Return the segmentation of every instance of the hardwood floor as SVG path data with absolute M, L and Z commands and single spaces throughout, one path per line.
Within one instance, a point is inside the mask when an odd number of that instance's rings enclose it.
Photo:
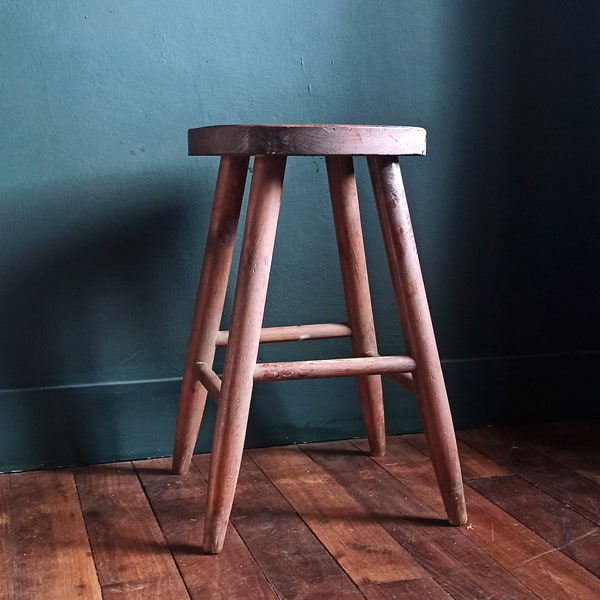
M 447 526 L 422 434 L 390 437 L 387 456 L 373 459 L 366 454 L 366 441 L 356 440 L 246 451 L 225 549 L 219 556 L 204 556 L 200 550 L 208 455 L 195 456 L 191 472 L 185 477 L 170 474 L 169 458 L 79 468 L 0 475 L 0 600 L 89 598 L 216 599 L 444 599 L 600 599 L 600 423 L 565 423 L 524 428 L 489 428 L 458 432 L 469 511 L 469 524 L 458 529 Z

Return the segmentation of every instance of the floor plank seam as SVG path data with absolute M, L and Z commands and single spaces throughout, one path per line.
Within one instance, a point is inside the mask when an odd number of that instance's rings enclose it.
M 102 588 L 98 572 L 97 557 L 93 547 L 92 540 L 90 536 L 90 532 L 88 526 L 88 522 L 85 517 L 80 490 L 77 480 L 75 469 L 69 469 L 73 478 L 75 488 L 77 495 L 77 500 L 82 517 L 86 533 L 89 551 L 91 554 L 94 565 L 95 574 L 99 589 L 102 595 Z
M 489 428 L 457 432 L 470 520 L 461 529 L 445 524 L 445 512 L 423 435 L 389 436 L 387 456 L 371 457 L 365 439 L 247 450 L 225 547 L 219 556 L 202 555 L 202 520 L 209 456 L 196 454 L 186 478 L 171 474 L 166 458 L 25 473 L 0 475 L 0 563 L 8 573 L 0 579 L 0 600 L 40 597 L 50 600 L 79 596 L 112 600 L 125 593 L 134 600 L 158 597 L 165 600 L 270 599 L 284 600 L 335 599 L 471 600 L 475 598 L 523 600 L 590 600 L 600 597 L 600 527 L 590 516 L 597 513 L 600 491 L 599 424 L 575 423 L 517 428 Z
M 188 596 L 187 600 L 191 600 L 192 596 L 191 590 L 190 590 L 174 551 L 168 540 L 158 515 L 149 495 L 148 495 L 146 487 L 140 477 L 138 468 L 135 461 L 131 461 L 134 472 L 154 518 L 157 524 L 169 553 L 177 571 L 187 592 Z

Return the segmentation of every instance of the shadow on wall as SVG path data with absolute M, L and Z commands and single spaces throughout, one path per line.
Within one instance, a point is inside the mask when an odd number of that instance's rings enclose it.
M 448 11 L 446 76 L 455 82 L 446 90 L 455 100 L 431 134 L 429 160 L 445 160 L 438 153 L 446 155 L 444 177 L 449 188 L 436 234 L 440 256 L 446 254 L 433 285 L 438 297 L 449 299 L 448 314 L 465 318 L 448 319 L 442 352 L 446 358 L 483 357 L 598 350 L 598 320 L 588 321 L 600 299 L 596 270 L 600 257 L 595 224 L 600 219 L 599 186 L 597 175 L 597 142 L 600 132 L 596 113 L 600 98 L 600 75 L 591 56 L 599 56 L 600 40 L 596 34 L 600 21 L 600 9 L 592 3 L 532 3 L 512 2 L 493 5 L 470 16 L 459 10 Z M 458 35 L 466 27 L 470 34 Z
M 599 350 L 600 323 L 595 316 L 600 299 L 600 285 L 597 274 L 600 257 L 600 247 L 597 242 L 597 225 L 600 221 L 600 184 L 598 178 L 598 142 L 600 131 L 597 108 L 600 103 L 600 73 L 593 59 L 600 54 L 600 6 L 594 3 L 578 2 L 567 5 L 559 2 L 545 4 L 515 3 L 511 85 L 507 92 L 511 160 L 506 175 L 510 211 L 506 212 L 503 243 L 511 251 L 498 253 L 498 269 L 510 275 L 515 287 L 501 299 L 510 313 L 520 315 L 511 331 L 516 337 L 520 328 L 528 330 L 529 343 L 523 342 L 524 348 L 546 352 L 591 352 Z
M 448 218 L 438 240 L 448 250 L 441 276 L 446 285 L 436 292 L 451 299 L 448 312 L 461 318 L 447 320 L 442 353 L 448 358 L 466 359 L 447 366 L 462 384 L 454 397 L 463 400 L 470 395 L 469 408 L 479 398 L 494 405 L 492 423 L 597 415 L 597 367 L 600 332 L 597 308 L 600 303 L 598 225 L 600 218 L 598 163 L 600 76 L 595 58 L 600 54 L 600 6 L 590 2 L 507 3 L 495 4 L 447 28 L 455 36 L 445 42 L 457 52 L 448 52 L 448 69 L 460 87 L 447 124 L 457 160 L 448 173 L 451 189 Z M 465 373 L 491 370 L 492 361 L 498 366 L 495 377 L 481 377 L 479 386 Z M 470 36 L 457 36 L 460 27 L 472 27 Z M 476 359 L 487 360 L 488 367 L 479 369 Z
M 0 300 L 0 327 L 3 335 L 0 347 L 0 402 L 6 423 L 15 427 L 6 433 L 6 444 L 23 445 L 24 455 L 39 455 L 47 465 L 70 459 L 79 463 L 98 455 L 98 448 L 104 447 L 107 458 L 119 456 L 123 442 L 120 431 L 129 425 L 115 422 L 113 414 L 127 414 L 128 408 L 113 404 L 133 402 L 131 416 L 139 420 L 140 432 L 149 416 L 139 413 L 138 391 L 130 396 L 115 385 L 141 380 L 174 381 L 162 397 L 176 398 L 191 312 L 189 301 L 195 296 L 189 287 L 199 267 L 183 250 L 189 235 L 195 235 L 199 248 L 209 213 L 190 215 L 197 209 L 185 199 L 181 186 L 157 175 L 155 180 L 140 182 L 137 178 L 91 182 L 66 190 L 57 188 L 53 193 L 21 193 L 9 200 L 11 225 L 8 261 L 4 262 Z M 152 427 L 137 443 L 143 448 L 143 439 L 156 433 Z M 158 398 L 149 398 L 145 405 L 151 410 Z M 191 231 L 191 222 L 201 231 Z M 92 197 L 95 189 L 102 199 Z M 199 210 L 209 210 L 208 203 Z
M 600 78 L 596 57 L 600 56 L 600 5 L 592 2 L 561 2 L 527 3 L 511 1 L 473 5 L 473 2 L 438 3 L 427 22 L 427 44 L 419 45 L 419 73 L 396 78 L 420 100 L 416 123 L 429 131 L 427 157 L 406 180 L 417 192 L 408 196 L 437 336 L 456 422 L 463 426 L 598 415 L 597 391 L 600 320 L 596 317 L 600 299 L 598 224 L 600 220 L 598 161 Z M 406 52 L 394 37 L 390 42 L 389 53 L 402 59 Z M 355 93 L 354 114 L 361 114 L 361 93 Z M 383 98 L 385 89 L 377 78 L 373 84 Z M 348 53 L 356 50 L 355 41 L 349 38 Z

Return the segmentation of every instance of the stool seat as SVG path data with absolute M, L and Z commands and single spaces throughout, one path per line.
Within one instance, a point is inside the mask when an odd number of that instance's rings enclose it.
M 426 131 L 418 127 L 362 125 L 219 125 L 192 129 L 188 133 L 188 153 L 195 156 L 228 155 L 283 155 L 287 156 L 342 155 L 393 155 L 424 155 L 426 147 Z
M 381 375 L 415 393 L 433 465 L 450 524 L 462 525 L 467 519 L 460 465 L 447 396 L 397 156 L 425 154 L 426 130 L 416 127 L 353 125 L 222 125 L 192 129 L 188 131 L 189 154 L 221 157 L 182 384 L 175 437 L 173 470 L 181 475 L 188 470 L 208 394 L 217 402 L 204 525 L 204 552 L 217 553 L 222 550 L 240 468 L 254 382 L 354 376 L 372 456 L 384 455 L 386 439 Z M 324 155 L 346 312 L 345 322 L 263 327 L 263 316 L 279 213 L 287 157 Z M 366 156 L 407 354 L 379 355 L 370 293 L 353 156 Z M 351 356 L 346 358 L 258 363 L 259 344 L 349 337 Z M 229 329 L 220 331 L 220 327 L 248 171 L 252 174 Z M 217 346 L 227 347 L 221 376 L 212 367 Z

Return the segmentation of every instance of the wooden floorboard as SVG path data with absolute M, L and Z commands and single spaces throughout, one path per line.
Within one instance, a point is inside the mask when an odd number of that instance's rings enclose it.
M 250 458 L 246 457 L 243 462 L 232 518 L 232 523 L 247 545 L 279 598 L 305 598 L 316 599 L 325 597 L 358 598 L 362 597 L 348 576 L 320 543 L 294 509 Z M 208 456 L 194 458 L 195 463 L 206 476 L 208 472 Z
M 187 599 L 188 595 L 169 548 L 131 463 L 119 463 L 79 469 L 75 470 L 77 484 L 102 592 L 102 597 L 109 600 L 126 597 L 136 598 Z
M 403 548 L 414 557 L 438 584 L 455 599 L 487 597 L 525 599 L 536 598 L 531 592 L 493 560 L 490 556 L 465 536 L 460 529 L 447 526 L 443 518 L 443 513 L 422 501 L 422 495 L 414 495 L 404 480 L 382 475 L 383 470 L 379 459 L 373 460 L 363 453 L 352 452 L 353 443 L 348 442 L 336 442 L 327 444 L 313 445 L 307 449 L 309 455 L 335 477 L 336 481 L 364 506 L 371 518 L 377 519 Z M 405 462 L 402 466 L 403 475 L 414 467 L 413 479 L 421 479 L 430 467 L 429 461 Z M 399 462 L 402 457 L 394 453 L 394 448 L 389 448 L 386 461 L 392 465 Z
M 282 448 L 250 451 L 250 456 L 289 502 L 327 550 L 359 588 L 367 584 L 377 584 L 424 577 L 426 573 L 409 553 L 399 546 L 382 525 L 342 486 L 324 469 L 298 447 L 290 446 Z
M 11 530 L 14 520 L 11 513 L 10 488 L 10 475 L 0 475 L 0 572 L 4 575 L 0 577 L 0 598 L 3 599 L 14 597 L 14 585 L 15 567 L 14 562 L 15 546 L 12 539 Z
M 8 477 L 8 521 L 6 546 L 9 569 L 2 572 L 8 583 L 8 598 L 28 598 L 33 597 L 32 590 L 39 590 L 45 599 L 56 600 L 67 598 L 89 598 L 95 600 L 101 598 L 100 590 L 73 475 L 69 470 L 17 473 Z
M 423 434 L 389 437 L 387 455 L 371 459 L 365 439 L 246 451 L 225 547 L 220 556 L 203 555 L 201 547 L 209 456 L 196 456 L 187 476 L 172 475 L 168 458 L 71 469 L 0 475 L 0 600 L 41 598 L 237 600 L 348 599 L 462 600 L 485 599 L 592 600 L 600 597 L 600 425 L 596 423 L 562 423 L 519 428 L 489 428 L 458 432 L 469 517 L 468 524 L 459 528 L 448 527 Z
M 227 543 L 222 553 L 216 556 L 205 556 L 198 550 L 202 540 L 203 524 L 203 512 L 206 493 L 206 480 L 194 465 L 186 476 L 173 475 L 170 470 L 171 459 L 135 461 L 135 468 L 169 547 L 175 559 L 190 596 L 194 600 L 218 600 L 222 598 L 243 598 L 246 590 L 252 590 L 253 598 L 260 600 L 272 600 L 277 598 L 263 573 L 234 527 L 229 527 Z
M 508 470 L 464 443 L 459 443 L 464 474 L 467 485 L 465 489 L 469 511 L 469 524 L 460 530 L 541 598 L 567 599 L 574 598 L 595 598 L 598 592 L 598 579 L 567 556 L 516 518 L 514 514 L 503 510 L 492 501 L 493 497 L 479 494 L 475 489 L 492 481 L 507 481 L 502 477 L 513 476 Z M 415 448 L 426 451 L 424 437 L 420 434 L 391 439 L 389 455 L 378 460 L 392 473 L 403 480 L 412 491 L 442 511 L 442 502 L 435 490 L 434 475 L 429 462 L 423 462 L 424 454 L 415 452 Z M 421 463 L 422 467 L 417 471 L 407 466 L 410 460 Z M 531 511 L 525 510 L 523 516 L 527 518 L 538 510 L 534 504 Z M 554 522 L 555 518 L 548 519 L 551 512 L 541 513 L 544 521 Z M 500 493 L 501 498 L 508 498 L 508 493 Z
M 513 473 L 554 498 L 562 504 L 569 506 L 594 523 L 600 526 L 600 497 L 598 484 L 550 457 L 521 442 L 518 438 L 505 431 L 491 429 L 483 430 L 479 429 L 459 433 L 460 439 L 479 450 L 498 463 L 505 466 Z
M 495 431 L 503 432 L 519 443 L 523 443 L 533 448 L 572 470 L 600 484 L 600 437 L 597 424 L 593 423 L 558 423 L 539 425 L 534 427 L 505 429 L 495 427 Z

